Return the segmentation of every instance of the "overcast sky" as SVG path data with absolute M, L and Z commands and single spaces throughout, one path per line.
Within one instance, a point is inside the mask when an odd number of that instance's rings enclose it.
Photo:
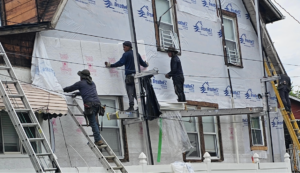
M 268 24 L 267 27 L 273 41 L 276 49 L 283 64 L 288 74 L 291 78 L 294 86 L 294 90 L 298 90 L 298 85 L 300 91 L 300 24 L 291 17 L 281 8 L 276 4 L 274 0 L 272 1 L 278 8 L 285 17 L 285 19 L 280 21 L 275 22 L 272 24 Z M 300 21 L 300 0 L 275 0 L 284 8 L 298 20 Z M 289 65 L 287 64 L 292 64 L 299 65 L 298 67 Z

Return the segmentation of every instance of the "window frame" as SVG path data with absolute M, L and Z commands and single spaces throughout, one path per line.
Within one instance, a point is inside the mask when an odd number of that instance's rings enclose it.
M 225 31 L 224 26 L 223 24 L 221 29 L 222 33 L 222 39 L 223 49 L 225 65 L 230 66 L 236 67 L 243 68 L 243 61 L 241 48 L 240 39 L 239 40 L 240 35 L 239 32 L 238 19 L 236 14 L 232 12 L 227 11 L 222 9 L 221 11 L 222 15 L 222 22 L 224 17 L 231 20 L 235 21 L 236 26 L 234 26 L 235 33 L 237 38 L 236 37 L 237 49 L 239 52 L 240 60 L 241 64 L 239 65 L 233 64 L 228 62 L 227 51 L 225 36 Z
M 11 123 L 12 123 L 10 118 L 8 113 L 6 112 L 0 112 L 0 124 L 1 132 L 2 148 L 3 146 L 2 151 L 2 153 L 0 153 L 0 156 L 3 156 L 8 157 L 18 155 L 18 154 L 22 156 L 22 155 L 27 154 L 21 141 L 18 134 L 17 133 L 18 139 L 17 138 L 19 145 L 19 151 L 14 151 L 16 152 L 11 151 L 7 152 L 5 150 L 5 140 L 3 138 L 3 122 L 2 118 L 5 116 L 8 116 L 9 119 Z M 13 123 L 12 126 L 15 129 L 13 126 Z
M 198 119 L 198 125 L 199 131 L 198 136 L 198 140 L 200 140 L 200 157 L 198 158 L 187 158 L 185 153 L 183 153 L 183 161 L 186 162 L 202 162 L 204 161 L 204 157 L 203 157 L 206 151 L 205 150 L 205 143 L 204 138 L 203 125 L 202 116 L 200 117 L 192 117 Z M 216 121 L 217 122 L 215 127 L 216 131 L 216 135 L 218 140 L 219 153 L 219 157 L 213 157 L 211 158 L 212 162 L 220 162 L 224 161 L 223 147 L 222 140 L 221 128 L 220 121 L 220 117 L 218 116 L 214 116 L 214 117 Z
M 259 116 L 260 120 L 260 124 L 262 129 L 261 130 L 263 141 L 263 145 L 254 145 L 253 143 L 252 136 L 251 119 L 254 116 L 248 115 L 247 114 L 248 122 L 249 138 L 250 143 L 250 147 L 251 151 L 258 150 L 263 150 L 267 151 L 268 149 L 267 145 L 266 130 L 264 120 L 264 116 Z
M 122 156 L 121 157 L 117 157 L 119 158 L 121 162 L 129 162 L 129 156 L 128 145 L 126 131 L 126 127 L 127 126 L 123 125 L 123 120 L 116 120 L 118 123 L 118 127 L 120 135 L 120 140 L 121 144 L 120 148 L 122 153 Z M 124 110 L 123 101 L 123 97 L 121 96 L 102 96 L 100 95 L 98 96 L 101 102 L 101 99 L 114 100 L 115 102 L 116 108 L 120 110 Z M 107 127 L 106 128 L 111 129 L 109 128 L 117 129 L 113 127 L 108 126 L 110 127 Z M 106 127 L 104 126 L 102 127 L 104 128 Z M 110 161 L 108 162 L 112 162 L 114 161 Z
M 166 50 L 162 49 L 161 39 L 160 35 L 160 31 L 158 27 L 158 22 L 157 17 L 156 4 L 155 0 L 150 1 L 152 2 L 153 18 L 154 23 L 155 37 L 156 41 L 157 51 L 166 52 Z M 170 8 L 171 15 L 171 19 L 173 23 L 173 32 L 177 32 L 176 33 L 178 37 L 178 42 L 179 46 L 178 55 L 181 55 L 181 47 L 179 31 L 178 25 L 178 21 L 177 14 L 176 6 L 175 4 L 171 10 Z M 167 0 L 171 6 L 176 3 L 176 0 Z

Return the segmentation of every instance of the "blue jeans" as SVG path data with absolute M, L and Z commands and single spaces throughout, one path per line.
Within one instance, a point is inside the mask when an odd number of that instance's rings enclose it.
M 96 116 L 98 116 L 97 113 L 99 110 L 100 106 L 96 105 L 98 106 L 93 106 L 92 109 L 93 109 L 93 113 L 89 115 L 87 115 L 89 121 L 89 125 L 90 125 L 92 129 L 95 142 L 97 142 L 101 140 L 100 131 L 100 129 L 96 119 Z

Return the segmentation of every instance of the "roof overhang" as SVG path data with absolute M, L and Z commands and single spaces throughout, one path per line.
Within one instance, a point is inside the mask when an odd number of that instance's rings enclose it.
M 275 5 L 269 0 L 261 0 L 259 1 L 260 7 L 260 12 L 266 24 L 274 22 L 281 20 L 285 18 L 283 15 Z
M 30 24 L 12 25 L 11 25 L 0 27 L 0 36 L 3 35 L 21 34 L 22 33 L 37 32 L 47 30 L 53 29 L 51 27 L 51 22 L 39 22 L 41 23 Z
M 300 102 L 300 99 L 297 98 L 293 96 L 289 95 L 289 98 L 295 101 Z

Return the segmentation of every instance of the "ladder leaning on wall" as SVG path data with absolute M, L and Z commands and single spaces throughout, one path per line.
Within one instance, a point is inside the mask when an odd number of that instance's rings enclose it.
M 88 144 L 91 149 L 99 160 L 108 173 L 116 173 L 116 171 L 120 171 L 123 173 L 128 173 L 121 161 L 119 159 L 110 147 L 101 134 L 100 134 L 104 143 L 105 144 L 98 147 L 96 146 L 90 137 L 91 136 L 92 137 L 93 135 L 88 135 L 83 126 L 87 126 L 89 125 L 84 125 L 78 122 L 76 116 L 83 117 L 84 113 L 82 109 L 78 104 L 78 102 L 74 98 L 72 104 L 68 104 L 68 111 L 71 116 L 84 135 L 88 141 Z M 103 148 L 108 154 L 109 155 L 106 155 L 102 152 Z M 116 166 L 113 166 L 109 163 L 113 162 Z M 76 110 L 80 112 L 79 114 L 74 113 Z
M 62 172 L 60 167 L 57 161 L 57 158 L 51 149 L 49 144 L 43 131 L 38 121 L 34 112 L 31 107 L 19 81 L 16 76 L 12 66 L 0 42 L 0 56 L 2 57 L 5 64 L 0 66 L 0 70 L 8 73 L 7 75 L 2 73 L 5 77 L 5 81 L 0 79 L 0 94 L 5 106 L 11 121 L 17 133 L 22 144 L 20 148 L 23 146 L 31 161 L 35 170 L 35 172 L 39 173 L 50 172 Z
M 300 137 L 300 130 L 298 126 L 297 121 L 295 118 L 293 113 L 292 112 L 288 113 L 286 111 L 281 98 L 278 91 L 276 86 L 275 85 L 274 81 L 271 81 L 272 86 L 277 98 L 280 108 L 281 113 L 290 135 L 292 139 L 294 144 L 297 148 L 299 151 L 300 149 L 300 145 L 299 141 Z M 267 63 L 265 60 L 264 64 L 266 71 L 269 77 L 277 76 L 276 71 L 270 59 L 269 58 Z

